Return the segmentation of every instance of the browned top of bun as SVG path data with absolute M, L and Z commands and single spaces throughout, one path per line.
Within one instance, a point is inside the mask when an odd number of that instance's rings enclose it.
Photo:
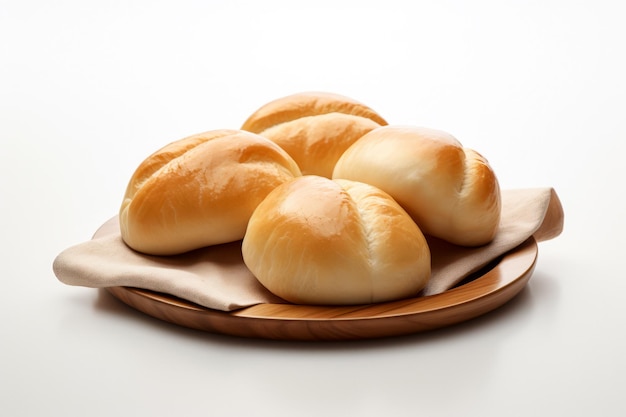
M 265 104 L 248 117 L 240 129 L 256 133 L 259 133 L 270 127 L 299 118 L 336 112 L 364 117 L 372 120 L 381 125 L 388 124 L 379 114 L 366 105 L 348 97 L 337 94 L 322 92 L 303 92 L 280 98 Z

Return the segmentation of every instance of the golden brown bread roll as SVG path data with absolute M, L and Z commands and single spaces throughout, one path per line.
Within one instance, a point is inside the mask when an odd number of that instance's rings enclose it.
M 351 98 L 337 94 L 324 92 L 303 92 L 279 98 L 264 105 L 258 109 L 243 123 L 242 130 L 259 133 L 270 127 L 302 117 L 333 113 L 351 114 L 371 119 L 381 125 L 388 124 L 382 117 L 369 107 Z
M 369 132 L 352 145 L 342 156 L 334 169 L 333 178 L 341 178 L 368 183 L 378 187 L 390 194 L 413 218 L 424 233 L 462 246 L 478 246 L 490 242 L 494 237 L 499 223 L 501 207 L 500 188 L 496 177 L 487 160 L 475 151 L 464 147 L 451 135 L 445 132 L 421 127 L 385 126 Z
M 244 122 L 242 129 L 259 134 L 273 141 L 287 151 L 298 164 L 302 173 L 330 177 L 335 164 L 343 152 L 356 140 L 373 129 L 387 124 L 385 120 L 372 109 L 348 97 L 324 92 L 309 92 L 291 95 L 278 99 L 266 104 L 257 110 Z
M 374 303 L 414 296 L 425 286 L 430 276 L 430 250 L 422 233 L 413 220 L 389 195 L 371 185 L 345 180 L 334 181 L 320 176 L 302 176 L 284 184 L 273 190 L 252 214 L 242 245 L 243 259 L 248 268 L 268 290 L 290 302 L 301 304 L 340 305 Z
M 235 130 L 216 130 L 188 137 L 165 146 L 144 160 L 134 173 L 127 187 L 119 215 L 122 238 L 129 247 L 141 252 L 154 255 L 173 255 L 206 246 L 234 241 L 243 238 L 249 218 L 253 211 L 269 192 L 282 183 L 301 175 L 298 166 L 289 155 L 273 142 L 253 133 Z

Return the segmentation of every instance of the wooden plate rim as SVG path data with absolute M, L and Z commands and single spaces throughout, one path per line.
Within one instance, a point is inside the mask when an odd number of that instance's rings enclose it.
M 155 318 L 185 327 L 211 332 L 246 337 L 295 340 L 317 340 L 360 339 L 398 335 L 430 330 L 462 322 L 486 313 L 506 303 L 524 288 L 535 267 L 538 253 L 537 243 L 533 237 L 503 256 L 490 270 L 470 282 L 439 294 L 377 304 L 353 306 L 316 306 L 285 304 L 260 304 L 229 312 L 209 309 L 170 295 L 139 288 L 125 287 L 112 287 L 106 288 L 113 296 L 132 307 Z

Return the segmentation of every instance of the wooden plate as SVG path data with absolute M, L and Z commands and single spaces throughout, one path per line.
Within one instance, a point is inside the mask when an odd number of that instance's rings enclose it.
M 170 295 L 137 288 L 121 287 L 108 288 L 111 294 L 131 307 L 156 318 L 182 326 L 205 331 L 244 337 L 289 340 L 344 340 L 378 338 L 426 331 L 466 321 L 493 310 L 510 300 L 522 290 L 530 278 L 535 267 L 538 251 L 536 240 L 531 238 L 464 284 L 440 294 L 371 305 L 330 307 L 286 304 L 261 304 L 231 312 L 226 312 L 208 309 Z

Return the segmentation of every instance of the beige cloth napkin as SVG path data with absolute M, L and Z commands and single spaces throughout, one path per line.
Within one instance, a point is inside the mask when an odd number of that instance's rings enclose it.
M 70 247 L 57 256 L 53 264 L 53 270 L 58 279 L 65 284 L 97 288 L 119 286 L 137 287 L 170 294 L 212 309 L 229 311 L 261 303 L 281 303 L 285 302 L 265 289 L 248 270 L 242 260 L 240 241 L 201 249 L 181 255 L 165 257 L 143 255 L 132 250 L 124 244 L 120 236 L 118 220 L 116 215 L 103 225 L 95 234 L 92 240 Z M 432 276 L 422 295 L 431 295 L 443 292 L 455 286 L 468 276 L 522 243 L 532 236 L 539 241 L 552 239 L 562 232 L 564 218 L 562 206 L 553 188 L 535 188 L 531 189 L 504 190 L 502 194 L 503 206 L 501 222 L 495 239 L 488 245 L 477 248 L 463 248 L 435 239 L 429 239 L 432 259 Z

